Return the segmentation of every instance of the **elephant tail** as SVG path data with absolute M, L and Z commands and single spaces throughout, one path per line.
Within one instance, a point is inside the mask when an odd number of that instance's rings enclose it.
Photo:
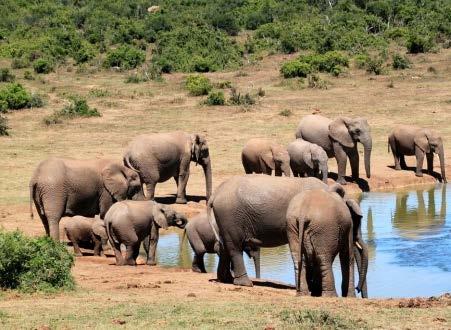
M 112 225 L 111 221 L 106 221 L 105 223 L 105 227 L 107 234 L 107 235 L 112 242 L 118 244 L 120 243 L 116 236 L 114 235 L 114 231 L 112 229 Z
M 207 218 L 210 224 L 215 236 L 216 240 L 222 245 L 223 245 L 223 243 L 220 237 L 218 232 L 219 232 L 216 220 L 213 213 L 212 212 L 213 210 L 214 196 L 215 198 L 214 193 L 210 198 L 207 203 Z
M 33 202 L 35 193 L 36 183 L 32 181 L 29 186 L 29 204 L 30 218 L 33 219 L 34 219 L 33 212 Z
M 123 159 L 124 165 L 129 168 L 133 170 L 138 173 L 140 173 L 140 171 L 133 166 L 130 161 L 130 154 L 128 152 L 124 155 Z
M 303 245 L 303 239 L 305 223 L 304 219 L 300 218 L 299 217 L 298 222 L 299 249 L 298 264 L 298 272 L 296 282 L 296 289 L 298 294 L 302 293 L 301 292 L 301 278 L 303 259 L 303 255 L 302 251 Z

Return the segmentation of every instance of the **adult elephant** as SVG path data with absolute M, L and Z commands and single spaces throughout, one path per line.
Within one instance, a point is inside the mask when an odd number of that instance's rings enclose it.
M 444 151 L 442 139 L 440 135 L 434 130 L 421 128 L 416 126 L 404 125 L 398 125 L 393 130 L 388 139 L 388 142 L 394 157 L 395 167 L 396 170 L 406 169 L 405 156 L 416 155 L 416 176 L 420 177 L 424 176 L 422 172 L 424 157 L 426 154 L 427 164 L 429 174 L 433 175 L 433 163 L 434 153 L 438 154 L 440 162 L 442 180 L 446 182 Z
M 201 165 L 204 171 L 206 183 L 206 199 L 208 200 L 211 194 L 212 186 L 212 181 L 211 164 L 207 142 L 203 135 L 195 134 L 189 134 L 179 131 L 174 132 L 141 135 L 132 140 L 125 151 L 123 159 L 126 166 L 137 171 L 144 185 L 143 189 L 146 199 L 154 199 L 155 189 L 157 183 L 166 181 L 171 178 L 174 178 L 177 184 L 177 194 L 176 203 L 183 204 L 187 203 L 186 194 L 186 187 L 190 172 L 190 162 L 192 161 Z
M 329 158 L 336 157 L 338 168 L 338 175 L 337 182 L 341 184 L 346 184 L 345 178 L 347 158 L 349 158 L 351 166 L 353 180 L 359 179 L 359 156 L 357 148 L 357 142 L 361 142 L 364 147 L 364 157 L 365 169 L 367 178 L 370 178 L 370 159 L 372 147 L 372 140 L 370 127 L 366 119 L 362 118 L 357 118 L 339 117 L 333 121 L 325 117 L 318 115 L 309 115 L 302 118 L 297 128 L 296 134 L 296 138 L 301 138 L 305 140 L 318 145 L 325 150 Z
M 38 212 L 47 234 L 59 242 L 59 222 L 62 217 L 79 215 L 87 217 L 93 217 L 99 213 L 101 220 L 114 202 L 131 198 L 140 191 L 141 185 L 138 173 L 114 161 L 106 159 L 82 160 L 55 158 L 50 158 L 41 162 L 36 169 L 30 181 L 30 213 L 33 218 L 32 205 L 32 199 Z
M 290 176 L 290 158 L 286 148 L 267 139 L 253 138 L 247 142 L 242 151 L 242 163 L 245 170 L 246 174 L 257 173 L 264 173 L 270 176 L 274 170 L 276 176 L 282 176 L 282 172 L 286 176 Z
M 258 241 L 260 247 L 273 247 L 288 244 L 287 221 L 287 209 L 293 197 L 303 191 L 315 189 L 329 190 L 328 186 L 317 178 L 301 178 L 275 177 L 256 175 L 234 176 L 223 182 L 215 191 L 208 203 L 207 213 L 213 229 L 218 229 L 216 234 L 221 243 L 221 247 L 217 275 L 219 281 L 237 285 L 250 286 L 254 285 L 247 274 L 243 259 L 243 250 L 247 241 Z M 359 251 L 356 261 L 362 263 L 362 258 Z M 214 213 L 215 223 L 210 212 Z M 231 273 L 232 265 L 234 273 L 233 278 Z M 359 270 L 365 268 L 358 264 Z

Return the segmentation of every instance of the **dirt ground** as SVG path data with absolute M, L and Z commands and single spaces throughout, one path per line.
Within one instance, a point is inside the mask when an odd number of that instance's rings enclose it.
M 235 106 L 209 107 L 201 104 L 201 97 L 189 97 L 183 86 L 184 74 L 167 75 L 163 83 L 124 84 L 125 74 L 94 70 L 82 73 L 61 66 L 56 72 L 31 81 L 21 80 L 22 70 L 15 70 L 16 75 L 27 88 L 48 96 L 47 107 L 8 114 L 11 137 L 0 139 L 0 153 L 3 157 L 0 166 L 0 226 L 6 230 L 20 229 L 28 235 L 43 235 L 44 231 L 35 211 L 35 220 L 29 218 L 28 181 L 37 163 L 48 156 L 57 155 L 79 158 L 102 157 L 120 158 L 123 149 L 132 137 L 142 133 L 182 129 L 189 132 L 202 132 L 207 136 L 213 162 L 213 183 L 215 187 L 230 176 L 242 173 L 239 153 L 249 137 L 265 136 L 285 144 L 292 140 L 297 123 L 304 114 L 319 113 L 331 117 L 342 115 L 367 117 L 371 125 L 373 137 L 372 177 L 366 180 L 361 164 L 361 181 L 346 185 L 347 192 L 354 195 L 364 191 L 390 190 L 436 183 L 436 179 L 426 174 L 421 178 L 416 178 L 413 171 L 393 171 L 393 157 L 387 153 L 387 136 L 392 126 L 399 123 L 415 124 L 439 130 L 444 138 L 446 163 L 451 164 L 451 106 L 451 50 L 442 50 L 437 54 L 410 56 L 414 68 L 401 72 L 393 71 L 383 76 L 371 76 L 363 71 L 352 68 L 341 78 L 321 76 L 330 82 L 327 90 L 301 88 L 296 81 L 285 81 L 278 73 L 280 63 L 290 57 L 277 55 L 245 66 L 241 71 L 207 74 L 213 82 L 228 80 L 242 92 L 254 92 L 259 88 L 265 89 L 265 95 L 250 109 Z M 369 300 L 295 297 L 294 290 L 263 281 L 251 289 L 216 283 L 214 274 L 196 274 L 184 269 L 141 266 L 133 267 L 115 267 L 113 258 L 79 257 L 73 270 L 78 288 L 74 293 L 24 295 L 13 292 L 0 293 L 0 323 L 6 328 L 108 328 L 112 327 L 213 328 L 219 327 L 240 328 L 303 328 L 302 324 L 284 316 L 288 312 L 312 309 L 322 311 L 353 322 L 351 328 L 450 328 L 451 300 L 448 295 L 434 298 Z M 86 96 L 90 105 L 95 106 L 102 114 L 102 118 L 78 119 L 48 127 L 41 122 L 44 117 L 66 104 L 65 97 L 75 92 Z M 191 216 L 205 209 L 205 200 L 197 201 L 206 193 L 202 171 L 193 165 L 187 190 L 192 200 L 186 205 L 175 205 L 176 209 Z M 157 185 L 157 196 L 170 203 L 176 185 L 172 181 Z M 103 97 L 93 96 L 92 90 L 106 91 L 108 95 Z M 293 114 L 287 117 L 278 114 L 288 108 Z M 336 161 L 330 160 L 331 171 L 335 173 Z M 407 164 L 414 167 L 414 158 L 408 157 Z M 439 172 L 437 158 L 434 171 Z

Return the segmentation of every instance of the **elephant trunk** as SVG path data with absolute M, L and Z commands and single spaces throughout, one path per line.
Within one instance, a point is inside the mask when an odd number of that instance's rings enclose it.
M 356 246 L 355 252 L 356 250 L 356 260 L 359 276 L 359 280 L 358 284 L 356 288 L 358 292 L 361 292 L 362 298 L 368 298 L 367 286 L 366 279 L 368 267 L 368 248 L 361 238 L 360 233 L 355 242 Z
M 327 183 L 328 175 L 328 171 L 327 160 L 326 163 L 322 165 L 321 164 L 319 168 L 322 174 L 322 181 L 325 183 Z
M 206 201 L 208 202 L 212 192 L 212 177 L 211 164 L 210 157 L 207 157 L 202 163 L 202 165 L 205 177 L 206 185 Z
M 291 175 L 291 170 L 290 165 L 288 162 L 287 164 L 283 164 L 281 168 L 285 176 L 290 177 Z
M 440 145 L 438 152 L 438 156 L 439 156 L 441 172 L 442 180 L 445 184 L 447 182 L 445 170 L 445 166 L 444 153 L 443 145 Z
M 363 140 L 362 143 L 364 147 L 364 161 L 366 174 L 367 178 L 370 178 L 371 176 L 370 165 L 370 160 L 372 148 L 372 142 L 371 138 L 366 139 L 368 140 Z

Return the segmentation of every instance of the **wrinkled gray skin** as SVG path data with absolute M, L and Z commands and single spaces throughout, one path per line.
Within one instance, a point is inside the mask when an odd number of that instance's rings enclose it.
M 304 177 L 305 176 L 319 177 L 319 172 L 321 172 L 321 177 L 323 182 L 327 183 L 328 173 L 328 157 L 324 149 L 317 145 L 300 139 L 297 139 L 288 145 L 287 149 L 290 159 L 290 165 L 294 176 Z
M 416 176 L 420 177 L 424 176 L 422 172 L 424 157 L 426 154 L 427 162 L 427 166 L 429 174 L 433 175 L 433 163 L 434 153 L 438 154 L 440 162 L 442 180 L 446 183 L 447 181 L 445 171 L 444 149 L 441 136 L 434 130 L 421 128 L 416 126 L 398 125 L 393 130 L 388 139 L 388 142 L 394 157 L 395 167 L 396 170 L 406 169 L 405 156 L 411 156 L 415 155 L 417 164 L 416 167 Z
M 362 118 L 357 118 L 339 117 L 333 121 L 325 117 L 318 115 L 309 115 L 302 118 L 297 128 L 296 137 L 318 145 L 324 149 L 329 158 L 336 157 L 338 168 L 338 175 L 337 182 L 341 184 L 346 184 L 345 178 L 347 157 L 350 161 L 353 181 L 359 179 L 359 154 L 357 148 L 357 142 L 360 142 L 364 148 L 364 160 L 366 175 L 369 179 L 371 175 L 370 168 L 370 159 L 372 147 L 372 140 L 370 127 L 366 119 Z
M 216 189 L 209 202 L 207 211 L 212 227 L 216 226 L 212 216 L 213 212 L 218 228 L 218 238 L 221 242 L 221 248 L 217 275 L 219 281 L 237 285 L 252 286 L 252 282 L 248 277 L 242 255 L 246 242 L 253 241 L 259 242 L 260 247 L 273 247 L 288 244 L 286 225 L 287 226 L 286 212 L 290 201 L 296 194 L 308 189 L 328 189 L 327 185 L 316 178 L 273 177 L 264 175 L 247 175 L 233 177 L 225 181 Z M 233 263 L 234 278 L 231 273 Z
M 206 183 L 206 199 L 208 200 L 211 194 L 212 186 L 212 177 L 209 150 L 206 139 L 203 135 L 195 134 L 189 134 L 178 131 L 174 132 L 142 135 L 132 140 L 128 146 L 124 154 L 124 164 L 134 170 L 138 171 L 141 180 L 146 186 L 144 189 L 145 199 L 154 199 L 155 189 L 157 183 L 166 181 L 173 177 L 177 184 L 177 196 L 176 203 L 186 204 L 186 187 L 190 172 L 190 165 L 191 161 L 201 165 L 204 171 Z
M 359 275 L 358 292 L 362 292 L 362 297 L 367 299 L 366 277 L 368 262 L 368 249 L 361 236 L 360 230 L 362 214 L 360 207 L 356 201 L 344 198 L 344 189 L 337 184 L 328 191 L 319 189 L 304 191 L 295 196 L 291 200 L 286 214 L 289 245 L 295 268 L 297 295 L 330 296 L 337 296 L 332 266 L 335 257 L 339 255 L 341 264 L 342 280 L 341 290 L 343 297 L 355 297 L 354 284 L 354 251 L 356 252 Z
M 276 176 L 282 176 L 282 172 L 286 176 L 291 176 L 290 167 L 290 159 L 287 151 L 285 147 L 266 139 L 254 138 L 247 142 L 242 151 L 242 163 L 246 174 L 256 173 L 259 174 L 261 173 L 271 175 L 274 170 Z
M 62 217 L 79 215 L 87 217 L 93 217 L 99 214 L 101 220 L 114 202 L 131 198 L 142 190 L 138 173 L 118 163 L 108 159 L 81 160 L 54 158 L 49 158 L 38 165 L 30 181 L 30 213 L 33 218 L 31 199 L 33 201 L 44 226 L 46 234 L 59 242 L 59 222 Z
M 100 256 L 102 252 L 110 249 L 108 245 L 108 238 L 105 227 L 104 221 L 99 218 L 88 218 L 81 216 L 74 216 L 66 223 L 64 228 L 67 238 L 72 242 L 74 250 L 75 256 L 83 256 L 80 247 L 88 249 L 93 249 L 93 254 L 96 256 Z
M 204 253 L 214 253 L 219 255 L 220 251 L 219 243 L 216 239 L 214 232 L 208 220 L 207 213 L 201 213 L 190 219 L 185 227 L 185 233 L 187 236 L 191 247 L 194 252 L 194 255 L 192 265 L 193 272 L 206 273 L 204 262 Z M 250 241 L 245 244 L 244 251 L 249 257 L 253 259 L 256 272 L 256 277 L 260 279 L 260 250 L 258 246 L 258 242 Z
M 158 241 L 159 233 L 160 228 L 166 229 L 170 226 L 176 226 L 180 228 L 184 228 L 187 222 L 186 217 L 168 206 L 151 201 L 123 201 L 114 204 L 107 213 L 105 217 L 105 224 L 110 244 L 112 245 L 116 258 L 116 265 L 136 265 L 136 260 L 139 254 L 141 243 L 146 237 L 150 235 L 155 238 L 154 242 L 155 246 L 151 248 L 152 254 L 148 252 L 147 259 L 147 264 L 152 265 L 156 264 L 155 259 L 155 253 Z M 120 244 L 124 244 L 126 248 L 126 254 L 125 258 L 121 255 Z

